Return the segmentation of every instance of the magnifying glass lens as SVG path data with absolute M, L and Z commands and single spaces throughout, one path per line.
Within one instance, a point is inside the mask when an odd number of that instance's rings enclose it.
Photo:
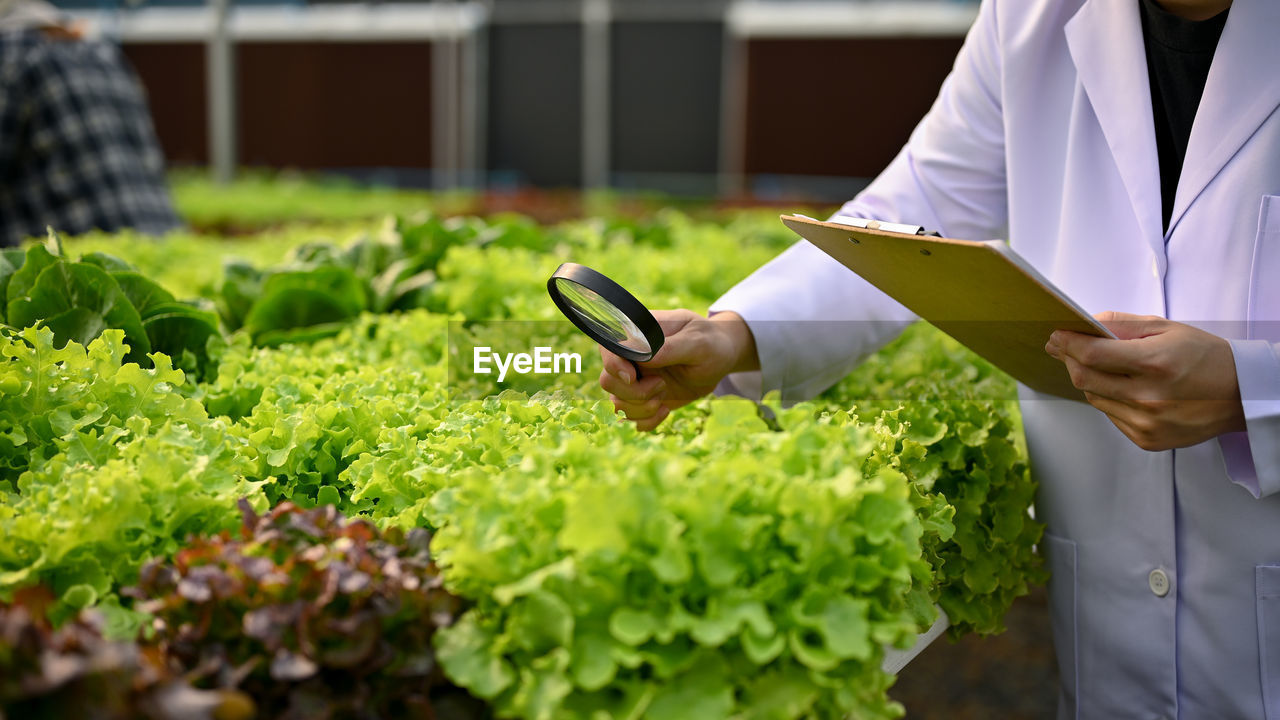
M 652 348 L 642 332 L 629 317 L 606 299 L 594 291 L 565 278 L 555 278 L 556 287 L 562 297 L 577 316 L 600 335 L 623 347 L 647 354 L 652 352 Z
M 650 361 L 663 345 L 664 337 L 661 326 L 646 307 L 625 289 L 602 274 L 585 266 L 567 262 L 562 264 L 548 280 L 547 289 L 558 309 L 579 329 L 608 350 L 634 363 Z

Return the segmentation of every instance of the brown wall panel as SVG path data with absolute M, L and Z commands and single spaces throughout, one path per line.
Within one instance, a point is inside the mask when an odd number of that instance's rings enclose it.
M 240 164 L 307 169 L 376 167 L 431 168 L 431 44 L 426 42 L 364 43 L 307 42 L 303 43 L 244 43 L 236 46 Z
M 748 43 L 747 107 L 745 169 L 748 174 L 769 173 L 850 177 L 870 177 L 879 173 L 894 157 L 931 104 L 963 41 L 958 38 L 891 38 L 754 40 Z
M 167 160 L 172 165 L 203 165 L 208 163 L 205 45 L 192 43 L 155 43 L 123 45 L 123 53 L 134 66 L 146 90 L 156 131 Z

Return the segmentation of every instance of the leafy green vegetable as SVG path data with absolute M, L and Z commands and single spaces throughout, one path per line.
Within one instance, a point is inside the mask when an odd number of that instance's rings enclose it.
M 142 570 L 138 587 L 127 589 L 155 619 L 153 640 L 159 652 L 198 685 L 249 694 L 263 717 L 334 716 L 372 718 L 433 718 L 467 720 L 477 717 L 483 705 L 455 689 L 442 675 L 431 644 L 437 628 L 452 623 L 462 604 L 446 592 L 428 551 L 429 536 L 424 530 L 378 532 L 368 523 L 343 519 L 332 507 L 303 511 L 286 502 L 260 517 L 242 500 L 241 540 L 232 540 L 229 535 L 198 539 L 177 553 L 172 564 L 151 562 Z
M 111 277 L 115 279 L 122 291 L 144 320 L 154 314 L 155 308 L 175 303 L 174 296 L 156 283 L 135 271 L 118 269 L 110 271 Z
M 85 345 L 108 328 L 121 328 L 129 342 L 131 355 L 138 359 L 150 351 L 150 344 L 137 311 L 111 275 L 91 264 L 59 261 L 51 264 L 41 271 L 26 294 L 11 298 L 7 310 L 8 323 L 17 327 L 29 327 L 43 319 L 60 344 L 71 340 Z M 24 268 L 33 265 L 30 258 Z
M 171 356 L 179 367 L 203 376 L 209 371 L 208 343 L 219 335 L 216 317 L 189 304 L 177 302 L 171 293 L 152 280 L 135 271 L 126 261 L 101 252 L 87 253 L 80 262 L 72 262 L 62 255 L 60 240 L 51 232 L 48 244 L 30 246 L 19 267 L 7 257 L 0 265 L 0 284 L 5 285 L 3 320 L 9 325 L 19 329 L 41 324 L 51 330 L 58 347 L 70 341 L 85 345 L 109 328 L 123 329 L 129 348 L 128 360 L 142 363 L 153 349 Z
M 318 502 L 320 489 L 328 487 L 345 499 L 353 490 L 343 471 L 363 453 L 371 451 L 400 433 L 422 438 L 440 421 L 447 399 L 442 361 L 446 319 L 419 312 L 401 317 L 367 316 L 332 340 L 323 341 L 303 351 L 290 347 L 278 349 L 252 348 L 243 342 L 229 349 L 223 357 L 217 380 L 204 388 L 204 400 L 211 414 L 227 415 L 235 422 L 231 431 L 245 440 L 244 456 L 252 463 L 249 476 L 256 479 L 277 478 L 277 482 L 266 489 L 273 501 L 289 499 L 307 508 Z
M 25 252 L 20 248 L 2 248 L 0 252 L 0 318 L 6 317 L 4 309 L 7 305 L 8 289 L 13 276 L 25 264 Z
M 156 354 L 154 371 L 122 363 L 124 335 L 113 329 L 87 351 L 75 342 L 58 351 L 51 328 L 6 334 L 0 373 L 0 463 L 6 492 L 0 502 L 0 595 L 39 581 L 58 592 L 57 617 L 97 603 L 120 629 L 138 618 L 113 595 L 148 557 L 172 557 L 186 535 L 228 528 L 230 499 L 248 494 L 258 508 L 287 501 L 360 515 L 382 528 L 434 528 L 445 582 L 475 607 L 437 638 L 439 659 L 451 677 L 510 717 L 887 717 L 900 711 L 884 694 L 892 679 L 878 670 L 883 645 L 906 643 L 933 618 L 935 602 L 947 610 L 955 633 L 998 631 L 1010 601 L 1044 576 L 1032 549 L 1042 529 L 1027 514 L 1033 491 L 1010 381 L 929 327 L 918 325 L 815 402 L 776 412 L 776 433 L 752 404 L 732 399 L 705 400 L 677 412 L 657 434 L 643 434 L 619 420 L 596 385 L 597 355 L 587 346 L 582 373 L 496 382 L 470 372 L 470 347 L 520 352 L 547 345 L 577 350 L 581 339 L 544 296 L 545 277 L 564 259 L 592 264 L 637 290 L 649 305 L 702 308 L 790 240 L 775 220 L 704 223 L 668 211 L 646 221 L 588 220 L 545 229 L 518 219 L 411 218 L 369 228 L 346 245 L 318 239 L 283 257 L 278 234 L 235 246 L 252 261 L 218 265 L 215 248 L 187 239 L 91 247 L 80 263 L 108 276 L 135 310 L 149 339 L 181 368 L 203 368 L 191 386 Z M 213 317 L 197 305 L 176 304 L 158 288 L 205 291 L 229 327 L 246 329 L 221 346 Z M 0 263 L 0 280 L 28 295 L 46 258 L 37 253 Z M 216 349 L 202 365 L 194 345 Z M 90 325 L 96 312 L 63 320 Z
M 5 461 L 6 479 L 18 476 L 0 496 L 0 599 L 11 597 L 16 589 L 35 583 L 48 584 L 57 595 L 56 617 L 65 617 L 73 610 L 112 593 L 122 583 L 131 582 L 142 563 L 153 555 L 172 553 L 189 533 L 214 532 L 235 524 L 234 500 L 245 495 L 261 499 L 260 485 L 246 481 L 250 465 L 224 423 L 210 419 L 200 404 L 174 391 L 183 381 L 182 372 L 170 368 L 166 356 L 154 355 L 154 370 L 123 362 L 123 333 L 110 329 L 86 349 L 73 342 L 55 350 L 50 330 L 27 328 L 16 338 L 0 338 L 2 385 L 17 377 L 18 391 L 0 395 L 0 455 Z
M 620 281 L 643 280 L 655 289 L 651 300 L 705 307 L 734 280 L 745 276 L 779 247 L 776 238 L 744 248 L 739 232 L 760 236 L 759 230 L 694 223 L 677 213 L 666 213 L 650 227 L 623 225 L 602 228 L 595 220 L 544 230 L 524 219 L 510 218 L 489 222 L 473 218 L 443 218 L 431 215 L 397 220 L 370 233 L 361 233 L 344 246 L 326 240 L 296 246 L 287 261 L 273 268 L 259 268 L 239 260 L 228 260 L 216 302 L 225 324 L 232 330 L 245 326 L 259 345 L 307 342 L 330 335 L 361 311 L 385 312 L 427 308 L 442 314 L 461 315 L 469 322 L 504 319 L 547 320 L 557 316 L 541 289 L 556 265 L 570 258 L 621 274 Z M 720 263 L 691 263 L 674 273 L 667 268 L 671 256 L 684 253 L 720 257 Z M 637 237 L 661 240 L 653 245 L 637 245 Z M 300 328 L 325 328 L 324 332 L 289 332 Z
M 256 300 L 244 321 L 245 330 L 256 339 L 271 331 L 300 328 L 353 319 L 366 307 L 365 295 L 358 279 L 350 270 L 336 267 L 323 267 L 308 271 L 290 272 L 271 275 L 264 280 L 261 297 Z
M 143 369 L 134 363 L 124 363 L 127 347 L 121 330 L 108 330 L 86 347 L 74 341 L 57 348 L 53 332 L 47 328 L 28 328 L 11 337 L 0 337 L 0 416 L 0 490 L 13 485 L 25 470 L 41 471 L 45 462 L 55 455 L 91 443 L 109 456 L 116 445 L 135 436 L 128 421 L 136 417 L 156 426 L 169 420 L 197 427 L 208 422 L 202 406 L 172 391 L 184 382 L 183 372 L 171 368 L 167 356 L 154 356 L 155 368 Z
M 210 352 L 210 344 L 222 344 L 222 337 L 219 331 L 217 317 L 213 312 L 180 302 L 159 302 L 149 306 L 143 317 L 142 325 L 151 341 L 153 350 L 173 358 L 177 366 L 193 370 L 198 377 L 207 377 L 212 371 Z
M 713 401 L 699 434 L 641 435 L 614 422 L 607 411 L 572 427 L 544 421 L 531 436 L 510 438 L 502 467 L 458 473 L 431 501 L 431 519 L 440 527 L 436 547 L 449 586 L 478 606 L 440 638 L 440 658 L 455 680 L 493 701 L 500 714 L 518 717 L 590 717 L 599 710 L 620 718 L 629 708 L 639 717 L 729 717 L 749 710 L 749 698 L 761 679 L 787 673 L 793 687 L 777 705 L 793 709 L 786 717 L 835 716 L 855 711 L 866 717 L 891 717 L 897 708 L 880 693 L 890 681 L 879 669 L 883 643 L 907 643 L 923 621 L 909 597 L 928 592 L 928 566 L 919 555 L 922 526 L 913 511 L 907 479 L 889 467 L 865 477 L 851 460 L 866 457 L 875 446 L 869 430 L 847 416 L 818 418 L 809 406 L 777 411 L 786 433 L 771 432 L 748 402 Z M 646 697 L 647 708 L 631 704 Z
M 187 720 L 214 716 L 226 720 L 246 720 L 252 716 L 253 704 L 241 692 L 197 691 L 135 645 L 105 640 L 100 632 L 101 618 L 95 613 L 86 613 L 54 631 L 43 618 L 43 607 L 48 601 L 46 589 L 33 587 L 16 605 L 0 605 L 0 716 L 33 720 L 58 720 L 71 717 L 110 720 Z
M 987 634 L 1003 631 L 1003 616 L 1011 602 L 1047 577 L 1041 559 L 1034 551 L 1044 528 L 1026 513 L 1036 492 L 1026 461 L 1012 379 L 940 332 L 922 322 L 825 394 L 840 404 L 858 404 L 861 416 L 875 419 L 880 443 L 866 469 L 882 466 L 896 467 L 913 480 L 917 511 L 926 522 L 925 554 L 934 568 L 934 598 L 948 614 L 951 634 L 957 637 L 968 632 Z
M 19 263 L 14 263 L 15 271 L 10 277 L 6 290 L 6 304 L 12 304 L 15 300 L 27 297 L 41 272 L 59 261 L 59 257 L 55 253 L 60 251 L 53 235 L 47 244 L 38 244 L 30 246 L 26 252 L 23 261 Z M 6 318 L 10 311 L 6 305 Z

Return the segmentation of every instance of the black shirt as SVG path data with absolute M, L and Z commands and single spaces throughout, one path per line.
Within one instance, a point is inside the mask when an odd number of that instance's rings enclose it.
M 1194 118 L 1204 89 L 1214 53 L 1228 14 L 1227 9 L 1210 19 L 1198 21 L 1184 19 L 1159 7 L 1154 0 L 1139 0 L 1150 84 L 1160 175 L 1164 229 L 1168 231 L 1178 182 Z

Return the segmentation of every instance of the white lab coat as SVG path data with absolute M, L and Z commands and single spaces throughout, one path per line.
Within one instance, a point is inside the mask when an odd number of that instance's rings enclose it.
M 1280 358 L 1280 195 L 1280 1 L 1235 0 L 1222 35 L 1192 130 L 1169 232 L 1162 233 L 1157 151 L 1137 0 L 987 0 L 934 106 L 892 165 L 839 214 L 926 225 L 948 236 L 972 239 L 1007 237 L 1017 251 L 1088 310 L 1158 315 L 1204 327 L 1232 340 L 1249 430 L 1176 451 L 1145 452 L 1130 442 L 1099 411 L 1083 403 L 1056 400 L 1019 388 L 1033 470 L 1040 484 L 1036 515 L 1046 523 L 1053 630 L 1062 683 L 1061 718 L 1280 718 Z M 912 319 L 909 313 L 812 246 L 802 241 L 731 290 L 711 309 L 740 312 L 754 332 L 763 372 L 730 376 L 729 385 L 746 394 L 780 388 L 786 400 L 803 400 L 833 383 Z M 1166 595 L 1155 593 L 1151 573 L 1159 568 L 1168 579 Z

